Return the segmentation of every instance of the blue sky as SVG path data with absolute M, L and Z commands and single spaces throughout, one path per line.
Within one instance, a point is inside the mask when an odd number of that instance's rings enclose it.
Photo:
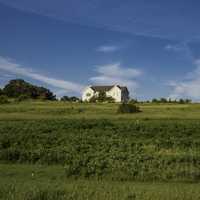
M 150 99 L 154 97 L 190 98 L 196 101 L 200 101 L 200 28 L 199 24 L 200 12 L 200 2 L 196 0 L 150 0 L 81 0 L 4 0 L 0 0 L 0 86 L 3 87 L 12 78 L 22 78 L 33 83 L 47 87 L 54 91 L 58 96 L 67 95 L 79 95 L 85 86 L 95 84 L 116 84 L 127 85 L 133 97 L 140 99 Z

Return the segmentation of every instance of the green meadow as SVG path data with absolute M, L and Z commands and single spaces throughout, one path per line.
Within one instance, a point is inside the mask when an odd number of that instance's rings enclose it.
M 133 114 L 117 114 L 118 104 L 106 103 L 97 104 L 36 101 L 27 101 L 0 105 L 0 199 L 25 199 L 29 200 L 38 199 L 135 199 L 149 200 L 170 199 L 200 199 L 200 104 L 138 104 L 142 112 Z
M 200 119 L 200 104 L 150 104 L 146 103 L 140 105 L 141 110 L 144 111 L 139 114 L 133 115 L 127 114 L 119 115 L 115 115 L 119 104 L 105 103 L 71 103 L 48 101 L 27 101 L 23 103 L 13 103 L 0 105 L 0 119 L 36 119 L 56 119 L 60 118 L 64 119 L 73 118 L 80 119 L 84 118 L 89 119 L 104 119 L 106 118 L 110 120 L 121 119 Z

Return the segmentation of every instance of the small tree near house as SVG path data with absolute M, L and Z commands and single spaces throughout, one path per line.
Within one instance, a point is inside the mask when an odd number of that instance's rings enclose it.
M 99 92 L 100 93 L 96 96 L 93 96 L 90 100 L 90 102 L 94 102 L 92 103 L 97 102 L 107 102 L 112 103 L 110 102 L 115 102 L 115 100 L 111 97 L 107 97 L 105 92 L 103 91 Z

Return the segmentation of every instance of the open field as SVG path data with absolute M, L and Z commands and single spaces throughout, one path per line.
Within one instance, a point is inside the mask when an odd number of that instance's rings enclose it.
M 0 108 L 0 199 L 7 199 L 130 199 L 199 199 L 200 165 L 200 104 L 165 104 L 161 105 L 151 104 L 140 105 L 142 112 L 135 114 L 116 114 L 118 104 L 85 104 L 57 102 L 23 102 L 25 103 L 1 105 Z
M 0 105 L 0 119 L 37 119 L 57 119 L 64 118 L 62 119 L 73 118 L 78 119 L 82 118 L 91 119 L 91 118 L 95 119 L 99 119 L 106 118 L 110 120 L 119 119 L 200 119 L 200 104 L 144 104 L 140 105 L 142 112 L 138 114 L 134 115 L 126 114 L 120 115 L 116 115 L 118 104 L 89 104 L 75 103 L 53 102 L 33 102 L 28 102 L 16 104 L 8 104 Z

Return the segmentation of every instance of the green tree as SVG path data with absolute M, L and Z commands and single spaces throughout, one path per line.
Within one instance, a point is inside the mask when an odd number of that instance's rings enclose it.
M 8 98 L 7 96 L 3 95 L 1 95 L 0 98 L 0 104 L 5 104 L 9 103 Z
M 163 103 L 167 103 L 168 102 L 166 98 L 160 98 L 160 102 Z
M 102 92 L 99 92 L 98 96 L 94 96 L 91 98 L 90 98 L 89 102 L 94 102 L 92 103 L 97 102 L 107 102 L 111 103 L 116 101 L 111 97 L 110 96 L 106 96 L 106 93 L 104 91 L 100 91 Z
M 100 91 L 98 95 L 98 101 L 100 102 L 104 102 L 106 99 L 106 93 L 104 91 Z
M 185 103 L 191 103 L 193 101 L 190 99 L 185 99 Z
M 130 99 L 129 102 L 130 103 L 134 104 L 139 102 L 138 101 L 137 99 Z
M 3 90 L 4 94 L 8 96 L 8 97 L 17 98 L 21 96 L 21 95 L 25 95 L 29 98 L 36 99 L 55 100 L 56 98 L 56 96 L 49 90 L 43 87 L 39 87 L 31 84 L 21 79 L 15 79 L 17 80 L 12 80 L 5 86 Z
M 79 98 L 74 96 L 70 97 L 66 96 L 63 96 L 61 99 L 61 101 L 76 102 L 80 101 L 80 99 Z
M 158 103 L 160 101 L 158 99 L 154 98 L 152 99 L 152 103 Z
M 64 101 L 70 101 L 70 97 L 66 96 L 64 96 L 59 100 Z
M 70 98 L 71 103 L 72 102 L 77 102 L 81 100 L 77 97 L 73 96 L 71 97 Z
M 3 95 L 3 91 L 0 87 L 0 96 Z

